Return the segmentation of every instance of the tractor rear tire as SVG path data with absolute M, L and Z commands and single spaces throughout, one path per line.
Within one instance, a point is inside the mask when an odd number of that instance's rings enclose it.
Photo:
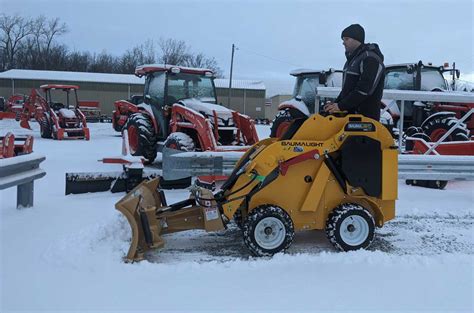
M 40 133 L 42 138 L 46 138 L 48 139 L 52 138 L 52 128 L 47 117 L 45 115 L 44 118 L 39 122 L 40 126 Z
M 271 128 L 270 137 L 273 138 L 281 138 L 291 124 L 295 118 L 291 115 L 291 113 L 289 109 L 284 109 L 286 110 L 279 111 L 273 121 Z
M 123 128 L 127 130 L 128 132 L 130 148 L 130 153 L 135 156 L 142 156 L 147 159 L 146 164 L 151 164 L 155 159 L 157 155 L 157 140 L 154 128 L 152 122 L 149 117 L 145 114 L 141 113 L 133 113 L 129 118 Z
M 278 206 L 270 205 L 262 205 L 251 211 L 243 223 L 243 239 L 245 244 L 251 253 L 255 256 L 270 256 L 288 249 L 292 242 L 295 234 L 292 220 L 288 213 Z
M 446 115 L 433 116 L 432 118 L 428 117 L 423 123 L 421 127 L 422 127 L 424 133 L 430 137 L 432 142 L 436 142 L 452 127 L 458 122 L 458 119 L 454 116 L 446 114 Z M 469 130 L 465 126 L 465 124 L 461 124 L 443 141 L 469 141 Z
M 418 138 L 422 139 L 427 142 L 429 142 L 431 141 L 430 137 L 422 132 L 418 132 L 420 133 L 415 133 L 405 137 L 405 151 L 412 151 L 414 148 L 415 144 L 415 140 L 412 140 L 406 139 L 407 137 Z
M 326 235 L 335 248 L 341 251 L 349 251 L 353 250 L 364 249 L 368 247 L 374 239 L 375 231 L 375 222 L 370 212 L 360 205 L 352 203 L 345 203 L 335 208 L 334 211 L 329 214 L 326 224 Z

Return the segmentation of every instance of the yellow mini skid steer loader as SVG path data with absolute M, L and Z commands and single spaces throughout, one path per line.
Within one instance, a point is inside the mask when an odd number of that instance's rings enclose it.
M 260 141 L 251 147 L 242 157 L 220 191 L 214 194 L 203 188 L 191 188 L 191 198 L 171 205 L 167 204 L 163 191 L 158 189 L 159 178 L 140 184 L 116 204 L 116 209 L 125 215 L 132 228 L 132 243 L 125 260 L 134 261 L 143 259 L 145 251 L 164 246 L 163 234 L 195 229 L 210 231 L 222 230 L 232 218 L 242 229 L 243 241 L 254 256 L 269 256 L 287 249 L 292 243 L 295 231 L 306 230 L 325 230 L 328 238 L 337 249 L 343 251 L 354 250 L 368 247 L 374 238 L 375 227 L 381 227 L 395 216 L 395 201 L 397 197 L 398 151 L 388 130 L 378 122 L 360 115 L 323 116 L 316 114 L 306 119 L 295 120 L 281 139 L 271 138 Z

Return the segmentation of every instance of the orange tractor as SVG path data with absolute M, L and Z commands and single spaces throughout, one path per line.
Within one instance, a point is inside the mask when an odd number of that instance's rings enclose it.
M 41 138 L 51 138 L 59 140 L 68 139 L 90 139 L 90 135 L 85 116 L 79 108 L 79 102 L 77 96 L 77 91 L 80 87 L 73 85 L 55 85 L 50 84 L 39 86 L 46 97 L 41 96 L 36 89 L 33 89 L 23 105 L 23 109 L 20 122 L 21 127 L 31 129 L 29 121 L 32 114 L 40 126 Z M 65 103 L 54 101 L 52 95 L 54 90 L 62 90 L 65 94 Z
M 146 75 L 143 102 L 136 106 L 131 103 L 124 101 L 114 115 L 125 112 L 121 120 L 126 119 L 123 129 L 128 131 L 131 154 L 137 156 L 144 156 L 150 164 L 156 158 L 158 145 L 161 141 L 164 147 L 185 151 L 226 151 L 245 150 L 259 140 L 256 131 L 252 118 L 218 104 L 215 89 L 213 72 L 208 69 L 192 68 L 170 65 L 152 65 L 138 66 L 134 74 L 141 77 Z M 127 106 L 127 110 L 120 110 L 122 106 Z
M 125 171 L 121 173 L 66 173 L 66 194 L 104 191 L 110 189 L 114 192 L 119 191 L 130 190 L 143 180 L 143 162 L 151 163 L 155 160 L 159 148 L 201 153 L 211 151 L 246 151 L 259 140 L 253 120 L 247 116 L 218 104 L 212 71 L 208 69 L 192 68 L 170 65 L 151 64 L 137 67 L 134 75 L 146 77 L 143 98 L 138 100 L 138 105 L 126 100 L 115 101 L 116 109 L 113 114 L 113 125 L 114 129 L 123 131 L 124 149 L 128 154 L 115 158 L 103 158 L 103 163 L 124 164 Z M 161 179 L 160 184 L 164 188 L 185 188 L 191 184 L 191 176 L 180 179 L 168 181 Z M 217 182 L 224 180 L 228 177 L 221 175 L 199 176 L 197 183 L 203 186 L 213 188 Z

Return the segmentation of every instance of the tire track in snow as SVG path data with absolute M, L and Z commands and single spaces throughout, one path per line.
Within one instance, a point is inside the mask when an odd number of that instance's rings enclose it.
M 416 215 L 403 215 L 388 223 L 382 228 L 376 229 L 376 236 L 368 251 L 378 251 L 396 255 L 418 255 L 422 256 L 444 254 L 474 254 L 473 236 L 474 230 L 474 215 L 470 214 L 461 216 L 453 215 Z M 163 236 L 166 242 L 165 247 L 161 250 L 149 252 L 146 258 L 151 262 L 164 263 L 180 261 L 196 261 L 200 262 L 213 261 L 223 262 L 238 259 L 248 259 L 250 255 L 243 242 L 240 229 L 232 223 L 227 230 L 214 233 L 207 233 L 203 231 L 191 231 Z M 305 231 L 296 233 L 293 243 L 286 253 L 291 254 L 298 254 L 302 253 L 315 254 L 322 252 L 336 252 L 325 236 L 324 231 Z

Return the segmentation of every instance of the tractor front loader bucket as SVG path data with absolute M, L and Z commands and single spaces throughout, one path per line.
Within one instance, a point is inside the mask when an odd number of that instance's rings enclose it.
M 167 204 L 164 194 L 158 187 L 160 183 L 160 177 L 140 184 L 118 202 L 115 206 L 127 219 L 130 225 L 132 232 L 131 244 L 125 259 L 128 262 L 138 261 L 144 259 L 144 253 L 149 250 L 164 247 L 164 241 L 161 235 L 171 233 L 194 229 L 203 229 L 207 231 L 217 231 L 224 228 L 224 224 L 219 210 L 215 201 L 212 193 L 208 190 L 201 188 L 195 189 L 193 194 L 189 199 L 170 205 Z

